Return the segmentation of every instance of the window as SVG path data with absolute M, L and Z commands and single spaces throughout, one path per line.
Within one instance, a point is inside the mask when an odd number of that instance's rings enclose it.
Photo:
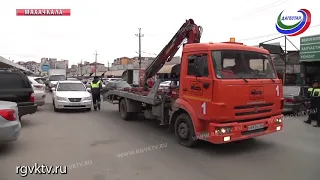
M 127 82 L 123 81 L 121 82 L 116 83 L 116 87 L 119 88 L 127 88 L 131 87 Z
M 212 51 L 213 62 L 215 71 L 217 78 L 228 79 L 250 78 L 254 79 L 273 78 L 277 78 L 273 68 L 271 59 L 269 55 L 256 52 L 246 51 L 226 50 L 223 51 Z
M 208 63 L 208 59 L 206 54 L 201 54 L 203 55 L 192 55 L 188 57 L 188 70 L 187 74 L 189 75 L 205 77 L 209 76 Z
M 44 82 L 41 78 L 37 78 L 33 80 L 35 80 L 35 81 L 41 84 L 44 84 Z
M 81 83 L 59 83 L 57 90 L 58 91 L 86 91 L 86 87 Z
M 0 89 L 13 89 L 28 88 L 27 84 L 29 83 L 25 82 L 24 81 L 20 75 L 15 73 L 1 73 L 0 76 Z
M 300 93 L 300 87 L 298 86 L 283 86 L 283 94 L 286 95 L 291 95 L 298 96 Z
M 114 88 L 116 86 L 115 83 L 111 82 L 109 82 L 106 86 L 106 88 Z

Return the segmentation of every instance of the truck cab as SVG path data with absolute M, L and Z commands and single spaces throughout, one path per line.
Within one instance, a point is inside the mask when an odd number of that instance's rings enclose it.
M 280 79 L 278 79 L 269 52 L 262 48 L 252 47 L 237 43 L 232 38 L 230 42 L 220 43 L 202 43 L 186 44 L 183 50 L 180 77 L 179 97 L 175 102 L 175 107 L 180 107 L 187 111 L 193 122 L 194 131 L 198 139 L 203 139 L 216 144 L 250 138 L 278 131 L 282 129 L 282 116 L 283 103 L 282 84 Z

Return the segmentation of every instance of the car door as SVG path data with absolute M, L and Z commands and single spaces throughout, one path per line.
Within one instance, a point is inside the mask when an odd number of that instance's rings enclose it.
M 183 98 L 187 100 L 193 107 L 197 114 L 200 119 L 208 119 L 209 117 L 208 110 L 210 106 L 212 100 L 213 92 L 213 78 L 212 74 L 210 74 L 208 66 L 209 62 L 209 54 L 202 52 L 196 54 L 192 54 L 188 55 L 187 61 L 188 65 L 187 68 L 187 72 L 185 76 L 183 76 L 183 86 L 181 83 L 181 87 L 183 92 Z

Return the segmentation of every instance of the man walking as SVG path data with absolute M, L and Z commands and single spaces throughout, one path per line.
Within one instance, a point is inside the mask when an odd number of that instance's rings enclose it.
M 315 79 L 311 88 L 308 88 L 308 97 L 311 98 L 311 102 L 310 109 L 315 110 L 316 113 L 314 114 L 309 114 L 308 116 L 308 120 L 304 121 L 305 123 L 310 124 L 311 124 L 312 120 L 316 119 L 317 120 L 317 124 L 313 126 L 316 127 L 320 127 L 320 112 L 319 114 L 320 106 L 320 89 L 319 82 L 316 80 Z
M 95 112 L 98 108 L 100 111 L 101 101 L 100 95 L 101 93 L 102 87 L 102 83 L 100 79 L 98 78 L 100 77 L 95 76 L 93 80 L 90 84 L 92 96 L 93 104 Z

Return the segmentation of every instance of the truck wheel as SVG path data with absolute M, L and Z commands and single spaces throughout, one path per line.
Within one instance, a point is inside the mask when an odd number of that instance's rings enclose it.
M 189 147 L 195 146 L 197 142 L 196 136 L 195 135 L 193 123 L 189 115 L 184 113 L 184 114 L 179 115 L 175 123 L 175 134 L 177 138 L 179 143 L 184 146 Z
M 127 105 L 125 99 L 123 99 L 120 101 L 119 108 L 120 116 L 122 119 L 127 121 L 130 116 L 130 113 L 127 112 Z

